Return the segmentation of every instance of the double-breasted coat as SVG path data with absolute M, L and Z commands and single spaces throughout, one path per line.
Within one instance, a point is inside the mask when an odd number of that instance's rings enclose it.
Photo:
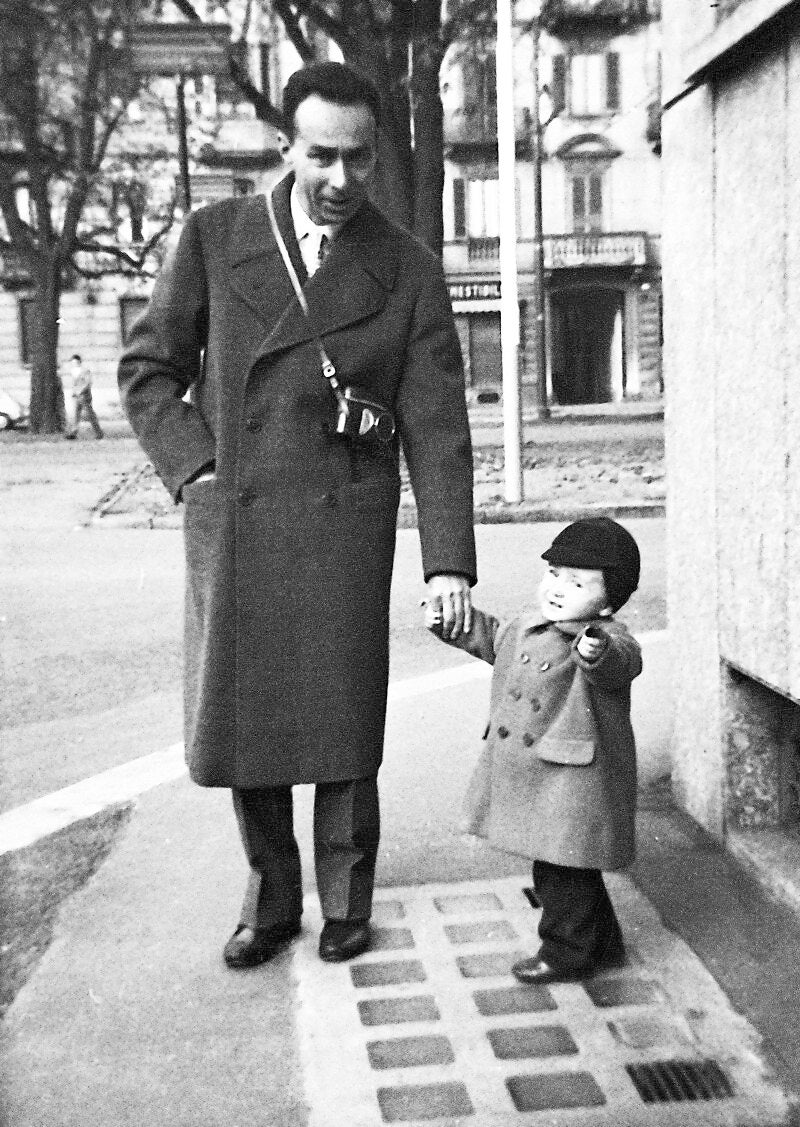
M 476 610 L 472 630 L 452 643 L 494 666 L 489 721 L 485 741 L 465 797 L 464 831 L 484 838 L 498 849 L 559 865 L 615 871 L 633 862 L 635 849 L 636 769 L 635 741 L 630 719 L 630 685 L 642 668 L 640 646 L 622 624 L 606 618 L 596 620 L 611 638 L 599 660 L 590 664 L 577 652 L 577 640 L 589 622 L 549 622 L 536 613 L 502 624 L 492 616 Z
M 190 215 L 144 313 L 133 329 L 118 369 L 123 405 L 141 443 L 173 497 L 183 499 L 186 560 L 185 655 L 185 748 L 192 778 L 201 785 L 245 788 L 360 778 L 377 772 L 382 755 L 388 670 L 389 597 L 399 496 L 398 440 L 402 442 L 417 503 L 424 574 L 461 573 L 476 581 L 472 518 L 472 461 L 460 351 L 440 261 L 368 203 L 338 233 L 324 264 L 304 286 L 311 316 L 343 384 L 354 383 L 396 412 L 398 438 L 388 447 L 357 448 L 333 433 L 334 399 L 324 378 L 311 327 L 302 312 L 271 231 L 264 196 L 215 203 Z M 274 192 L 277 220 L 301 280 L 307 279 L 291 223 L 288 176 Z M 217 464 L 214 480 L 183 484 L 210 460 Z

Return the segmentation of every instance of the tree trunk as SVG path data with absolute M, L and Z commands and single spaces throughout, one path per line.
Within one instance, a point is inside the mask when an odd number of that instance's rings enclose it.
M 443 111 L 440 94 L 439 77 L 442 55 L 437 38 L 415 43 L 412 88 L 412 104 L 414 139 L 413 163 L 414 233 L 440 257 L 443 249 L 443 192 L 444 188 L 443 129 Z
M 29 429 L 35 434 L 48 434 L 61 432 L 65 427 L 63 391 L 58 373 L 57 357 L 61 290 L 61 268 L 58 258 L 48 258 L 39 268 L 34 270 L 35 290 L 34 306 L 35 310 L 35 329 L 32 341 L 32 361 Z

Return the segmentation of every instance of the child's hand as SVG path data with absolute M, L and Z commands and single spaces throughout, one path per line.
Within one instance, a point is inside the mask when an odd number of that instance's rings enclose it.
M 608 644 L 609 640 L 608 634 L 599 626 L 591 625 L 584 630 L 577 643 L 577 650 L 581 657 L 590 662 L 598 660 Z
M 424 619 L 426 628 L 440 635 L 441 635 L 443 623 L 443 617 L 442 596 L 436 596 L 429 599 L 423 600 L 425 611 Z

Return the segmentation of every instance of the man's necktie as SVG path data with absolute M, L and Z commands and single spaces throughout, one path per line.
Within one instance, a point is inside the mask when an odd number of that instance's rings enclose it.
M 327 234 L 323 233 L 320 240 L 318 252 L 318 266 L 322 265 L 328 253 L 330 241 Z

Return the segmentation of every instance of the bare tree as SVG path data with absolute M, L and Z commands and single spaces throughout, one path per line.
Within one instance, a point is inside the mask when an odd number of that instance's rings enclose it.
M 139 15 L 140 0 L 28 0 L 23 6 L 16 0 L 0 0 L 0 111 L 5 136 L 0 151 L 0 212 L 4 228 L 0 249 L 14 250 L 33 283 L 36 330 L 32 340 L 30 426 L 35 433 L 51 433 L 61 428 L 57 366 L 58 326 L 62 290 L 72 271 L 86 271 L 86 252 L 104 251 L 107 266 L 114 259 L 119 268 L 139 269 L 153 247 L 146 242 L 135 249 L 115 246 L 106 223 L 98 222 L 99 184 L 111 144 L 136 87 L 126 66 L 124 48 L 127 27 Z

